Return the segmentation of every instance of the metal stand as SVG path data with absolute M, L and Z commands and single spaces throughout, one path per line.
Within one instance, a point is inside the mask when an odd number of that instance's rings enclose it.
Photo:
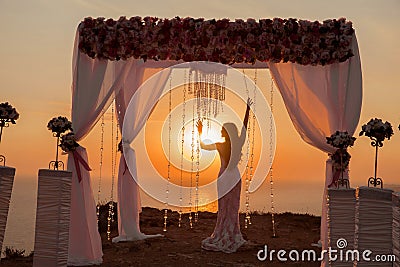
M 370 177 L 368 180 L 368 187 L 372 186 L 373 185 L 374 187 L 381 186 L 379 187 L 383 188 L 383 182 L 382 178 L 377 177 L 377 170 L 378 152 L 378 148 L 383 146 L 383 143 L 375 139 L 372 140 L 371 145 L 375 147 L 376 148 L 375 159 L 375 166 L 374 177 Z

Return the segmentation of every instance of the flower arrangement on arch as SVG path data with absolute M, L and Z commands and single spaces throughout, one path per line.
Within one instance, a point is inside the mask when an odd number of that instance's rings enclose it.
M 74 132 L 70 132 L 66 134 L 61 136 L 60 144 L 59 145 L 62 150 L 67 153 L 75 151 L 79 145 L 76 141 Z
M 238 19 L 234 21 L 223 19 L 185 18 L 160 19 L 155 17 L 135 17 L 127 18 L 123 16 L 116 20 L 101 17 L 95 18 L 87 17 L 78 25 L 79 41 L 79 50 L 92 58 L 112 60 L 125 60 L 131 57 L 138 59 L 198 61 L 206 61 L 219 62 L 223 64 L 246 63 L 254 64 L 256 60 L 276 62 L 291 62 L 306 65 L 322 65 L 343 62 L 354 55 L 351 47 L 354 30 L 351 22 L 343 18 L 326 20 L 322 22 L 316 21 L 299 20 L 292 18 L 285 19 L 279 18 L 257 20 L 250 18 L 246 20 Z
M 327 143 L 338 149 L 330 156 L 332 160 L 332 164 L 334 171 L 333 179 L 332 183 L 337 184 L 337 186 L 340 176 L 343 184 L 343 175 L 344 171 L 348 168 L 351 157 L 346 148 L 353 146 L 356 138 L 352 136 L 346 131 L 342 132 L 341 131 L 337 131 L 329 137 L 326 137 Z

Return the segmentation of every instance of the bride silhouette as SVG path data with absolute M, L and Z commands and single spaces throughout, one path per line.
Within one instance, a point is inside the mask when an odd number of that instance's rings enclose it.
M 247 107 L 240 135 L 238 135 L 238 129 L 234 123 L 224 123 L 221 132 L 221 134 L 225 141 L 211 144 L 205 144 L 200 140 L 201 148 L 207 150 L 217 150 L 221 160 L 221 165 L 217 180 L 218 196 L 218 210 L 216 226 L 211 236 L 202 241 L 202 248 L 206 250 L 219 251 L 230 253 L 234 252 L 246 242 L 243 237 L 240 231 L 239 216 L 240 195 L 241 189 L 241 177 L 238 168 L 238 164 L 240 160 L 242 147 L 245 141 L 250 107 L 253 101 L 249 98 L 247 101 Z M 200 120 L 197 123 L 197 129 L 201 137 L 203 125 Z

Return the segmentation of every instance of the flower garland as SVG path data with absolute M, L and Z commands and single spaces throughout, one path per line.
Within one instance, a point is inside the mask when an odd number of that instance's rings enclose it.
M 0 120 L 6 122 L 10 122 L 13 124 L 15 124 L 17 119 L 19 119 L 19 114 L 14 107 L 7 102 L 3 102 L 5 103 L 0 103 Z
M 75 136 L 76 135 L 72 132 L 66 134 L 61 137 L 60 145 L 59 145 L 64 152 L 66 152 L 66 153 L 75 151 L 79 145 L 76 141 Z
M 58 136 L 63 133 L 69 130 L 73 131 L 72 130 L 72 124 L 66 117 L 58 116 L 60 117 L 55 117 L 50 120 L 47 125 L 47 128 L 53 132 L 54 133 L 58 134 Z
M 387 120 L 385 123 L 380 119 L 375 118 L 370 120 L 367 124 L 362 125 L 362 130 L 359 134 L 360 136 L 364 135 L 375 141 L 376 141 L 379 146 L 383 146 L 383 142 L 386 138 L 390 141 L 390 137 L 394 134 L 392 126 Z
M 242 62 L 254 64 L 257 60 L 262 61 L 298 63 L 304 65 L 322 65 L 342 62 L 353 56 L 351 48 L 353 30 L 352 23 L 344 18 L 324 20 L 323 22 L 280 18 L 255 20 L 250 18 L 245 21 L 239 18 L 232 22 L 228 19 L 213 20 L 206 20 L 202 18 L 184 18 L 160 19 L 153 17 L 142 18 L 137 16 L 132 18 L 120 17 L 118 20 L 86 17 L 78 26 L 79 38 L 79 50 L 92 58 L 114 60 L 127 59 L 131 57 L 138 59 L 198 61 L 206 61 L 219 62 L 225 64 L 242 63 Z

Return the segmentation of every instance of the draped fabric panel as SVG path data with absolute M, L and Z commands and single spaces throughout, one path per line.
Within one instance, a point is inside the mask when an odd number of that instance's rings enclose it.
M 68 170 L 72 170 L 71 193 L 71 201 L 69 234 L 68 265 L 73 266 L 83 266 L 97 264 L 101 264 L 103 254 L 101 240 L 97 225 L 96 204 L 94 200 L 91 183 L 90 174 L 80 163 L 76 166 L 72 155 L 69 155 L 68 160 Z M 76 150 L 80 155 L 84 161 L 89 162 L 85 147 L 78 147 Z M 80 168 L 80 171 L 82 180 L 80 182 L 75 168 Z
M 68 254 L 69 233 L 71 200 L 71 179 L 72 173 L 68 171 L 59 171 L 44 169 L 40 169 L 38 175 L 38 187 L 35 236 L 33 267 L 44 267 L 67 266 Z
M 392 195 L 392 211 L 393 215 L 392 228 L 392 234 L 393 250 L 393 254 L 394 254 L 396 258 L 395 262 L 393 262 L 393 266 L 396 267 L 400 267 L 400 193 L 395 191 Z
M 80 38 L 76 35 L 73 59 L 72 110 L 72 124 L 77 142 L 81 140 L 87 135 L 115 98 L 117 102 L 117 113 L 121 129 L 126 108 L 132 96 L 144 81 L 150 76 L 161 69 L 160 67 L 168 67 L 178 62 L 166 61 L 160 64 L 152 62 L 145 63 L 141 60 L 130 59 L 126 61 L 116 61 L 112 62 L 105 60 L 93 59 L 78 51 L 77 42 Z M 130 172 L 125 170 L 125 159 L 123 155 L 120 161 L 118 187 L 118 201 L 119 217 L 122 213 L 119 222 L 119 231 L 122 238 L 135 239 L 137 235 L 144 239 L 146 236 L 140 233 L 138 215 L 140 211 L 140 201 L 138 187 Z M 87 243 L 86 255 L 88 262 L 99 261 L 91 257 L 95 255 L 102 255 L 101 248 L 97 243 L 101 241 L 93 234 L 97 228 L 97 224 L 93 223 L 96 213 L 91 183 L 72 183 L 72 192 L 73 198 L 72 202 L 77 204 L 71 208 L 71 225 L 77 224 L 84 225 L 93 240 Z M 157 88 L 152 93 L 140 98 L 141 103 L 134 111 L 137 116 L 136 122 L 131 141 L 138 134 L 144 125 L 150 111 L 147 104 L 151 102 L 155 104 L 169 75 L 165 75 Z M 78 246 L 80 235 L 73 231 L 71 234 L 70 247 Z M 81 147 L 79 154 L 86 154 L 86 149 Z M 76 169 L 70 165 L 69 169 L 76 175 Z M 70 250 L 70 257 L 75 259 L 74 251 Z M 79 216 L 73 216 L 72 213 L 84 214 L 83 218 Z M 80 204 L 73 199 L 77 198 L 85 202 Z M 69 154 L 69 161 L 72 161 L 73 154 Z M 92 254 L 94 247 L 99 249 Z M 88 177 L 83 179 L 90 179 L 90 175 L 87 171 Z M 133 160 L 135 167 L 136 171 L 136 161 Z M 73 222 L 76 218 L 80 222 Z M 84 258 L 80 253 L 79 258 Z M 158 87 L 160 92 L 156 93 Z M 79 253 L 85 250 L 82 248 Z
M 136 155 L 135 150 L 130 147 L 130 145 L 138 134 L 142 130 L 153 107 L 157 102 L 163 91 L 165 84 L 169 77 L 170 71 L 166 70 L 161 73 L 163 73 L 151 89 L 152 90 L 145 90 L 137 91 L 145 80 L 162 69 L 155 68 L 151 65 L 136 60 L 133 64 L 125 83 L 124 90 L 120 91 L 116 98 L 117 110 L 117 115 L 120 122 L 120 128 L 122 131 L 122 126 L 125 118 L 126 110 L 132 98 L 133 102 L 129 111 L 129 119 L 127 120 L 130 127 L 123 133 L 123 148 L 125 153 L 121 155 L 118 180 L 118 224 L 119 236 L 113 238 L 113 242 L 139 240 L 159 235 L 146 235 L 140 232 L 139 221 L 139 213 L 141 210 L 139 190 L 137 183 L 137 178 Z M 128 155 L 126 159 L 124 155 Z M 127 167 L 130 166 L 130 171 Z
M 373 253 L 369 254 L 370 261 L 364 260 L 361 256 L 357 266 L 361 267 L 368 266 L 378 266 L 391 267 L 393 263 L 389 261 L 376 263 L 373 259 L 378 255 L 392 255 L 393 251 L 392 231 L 393 219 L 392 196 L 394 190 L 388 189 L 365 187 L 363 186 L 358 188 L 357 197 L 358 195 L 357 208 L 358 212 L 356 216 L 356 241 L 357 239 L 356 248 L 359 252 L 369 250 Z
M 0 253 L 1 253 L 7 221 L 8 215 L 11 196 L 12 192 L 15 173 L 15 168 L 10 167 L 0 166 Z
M 119 235 L 111 240 L 114 242 L 125 241 L 131 239 L 140 239 L 141 235 L 139 224 L 139 214 L 141 211 L 141 204 L 139 191 L 139 187 L 133 178 L 127 166 L 123 152 L 121 154 L 118 176 L 117 197 L 118 219 L 118 231 Z M 142 64 L 138 61 L 136 61 L 131 68 L 128 78 L 124 86 L 124 90 L 121 90 L 116 97 L 116 110 L 119 123 L 119 129 L 122 133 L 123 120 L 125 116 L 126 109 L 132 96 L 143 82 L 144 69 Z
M 269 63 L 270 72 L 282 96 L 287 110 L 295 128 L 303 140 L 309 144 L 327 153 L 331 153 L 336 150 L 326 143 L 326 137 L 337 131 L 346 131 L 353 135 L 359 121 L 362 101 L 362 82 L 361 65 L 357 42 L 355 35 L 353 35 L 352 47 L 354 56 L 345 62 L 322 66 L 306 66 L 293 63 Z M 327 173 L 323 198 L 321 233 L 321 240 L 323 248 L 327 249 L 326 198 L 326 190 L 332 180 L 331 163 L 328 159 L 327 164 Z
M 72 126 L 75 133 L 76 141 L 80 141 L 87 135 L 107 109 L 123 86 L 134 61 L 122 61 L 110 62 L 106 60 L 93 59 L 78 51 L 78 43 L 79 37 L 77 33 L 76 37 L 73 58 L 72 108 Z M 79 165 L 83 174 L 81 183 L 73 180 L 71 191 L 72 196 L 71 205 L 71 228 L 69 247 L 69 265 L 79 265 L 98 264 L 102 262 L 102 253 L 101 240 L 98 231 L 96 211 L 96 207 L 90 180 L 90 173 Z M 73 179 L 77 179 L 76 167 L 72 160 L 73 155 L 71 152 L 68 156 L 69 168 L 73 173 Z M 87 153 L 85 147 L 78 147 L 77 152 L 87 163 Z M 83 238 L 89 238 L 89 240 L 82 241 Z M 85 233 L 82 233 L 82 229 L 85 229 Z
M 329 237 L 328 244 L 332 249 L 339 250 L 338 244 L 338 240 L 345 239 L 347 243 L 346 249 L 351 250 L 355 250 L 355 232 L 356 202 L 356 190 L 352 188 L 350 189 L 345 189 L 329 188 L 327 194 L 327 201 L 328 211 L 327 222 L 329 226 L 329 232 L 328 230 Z M 343 267 L 353 267 L 353 261 L 331 261 L 329 266 L 334 267 L 338 266 Z M 326 260 L 329 255 L 325 255 Z M 341 244 L 339 241 L 339 247 Z
M 322 66 L 306 66 L 293 63 L 269 63 L 270 71 L 282 96 L 286 107 L 293 124 L 303 140 L 309 144 L 325 152 L 329 153 L 334 152 L 334 148 L 326 143 L 325 137 L 330 135 L 336 131 L 347 131 L 351 134 L 353 134 L 358 123 L 361 111 L 362 97 L 362 82 L 361 67 L 356 38 L 357 37 L 353 36 L 353 51 L 355 55 L 346 62 Z

